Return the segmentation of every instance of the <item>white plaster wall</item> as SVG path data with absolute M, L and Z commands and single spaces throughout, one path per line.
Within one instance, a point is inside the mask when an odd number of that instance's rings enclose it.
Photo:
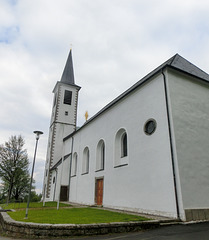
M 103 205 L 110 207 L 162 215 L 176 217 L 176 208 L 170 150 L 166 109 L 163 79 L 162 74 L 151 80 L 123 100 L 94 120 L 75 134 L 74 139 L 74 147 L 73 152 L 78 152 L 78 162 L 77 175 L 71 178 L 70 197 L 71 201 L 88 204 L 94 204 L 95 192 L 95 178 L 100 177 L 104 177 L 104 188 Z M 120 128 L 124 128 L 127 132 L 128 138 L 128 165 L 122 167 L 114 168 L 114 156 L 115 136 Z M 105 143 L 105 167 L 104 171 L 95 172 L 96 168 L 96 152 L 97 144 L 102 138 Z M 89 174 L 82 175 L 82 163 L 83 149 L 87 146 L 89 147 L 90 155 L 90 163 Z M 157 123 L 157 128 L 154 134 L 149 136 L 144 133 L 144 124 L 149 118 L 154 118 Z
M 75 107 L 77 103 L 76 99 L 77 97 L 77 90 L 76 88 L 69 85 L 63 84 L 65 85 L 60 85 L 60 97 L 59 112 L 57 121 L 60 122 L 64 123 L 71 124 L 75 125 L 75 113 L 76 109 Z M 72 100 L 71 105 L 65 104 L 63 103 L 65 90 L 73 91 L 72 92 Z M 65 111 L 69 112 L 68 113 L 68 116 L 65 115 Z
M 172 70 L 169 70 L 168 75 L 171 106 L 175 136 L 177 156 L 178 162 L 184 209 L 205 208 L 209 208 L 209 129 L 209 88 L 208 84 L 203 83 L 196 79 L 176 72 Z
M 53 201 L 54 200 L 54 196 L 57 185 L 56 183 L 57 179 L 56 178 L 57 177 L 56 174 L 57 176 L 55 169 L 52 173 L 52 180 L 50 192 L 50 201 Z M 53 178 L 55 178 L 55 181 L 53 184 Z
M 67 125 L 59 123 L 56 123 L 56 130 L 55 139 L 54 154 L 53 159 L 54 159 L 52 167 L 54 165 L 61 159 L 62 155 L 63 142 L 63 138 L 67 136 L 68 134 L 66 133 L 69 133 L 69 135 L 72 131 L 72 127 L 71 125 Z M 70 151 L 71 150 L 68 150 L 68 154 Z
M 55 188 L 55 184 L 53 184 L 53 177 L 52 180 L 52 186 L 50 194 L 50 198 L 53 199 L 53 196 L 55 196 L 54 199 L 56 202 L 59 198 L 60 190 L 60 186 L 68 186 L 69 184 L 69 172 L 70 156 L 64 160 L 63 163 L 63 168 L 61 163 L 57 168 L 57 173 L 56 185 L 56 189 L 53 188 Z M 52 175 L 52 176 L 56 176 L 56 172 L 54 169 Z M 55 193 L 54 191 L 55 189 Z
M 62 173 L 62 165 L 59 165 L 57 168 L 57 174 L 56 185 L 56 189 L 55 193 L 53 192 L 51 192 L 50 196 L 53 196 L 54 194 L 54 200 L 57 201 L 58 201 L 60 192 L 61 179 Z
M 63 163 L 64 165 L 63 164 L 62 177 L 62 185 L 66 186 L 67 185 L 69 184 L 69 171 L 70 159 L 70 155 L 69 157 L 65 159 Z
M 57 103 L 59 107 L 58 108 L 57 113 L 58 111 L 58 116 L 56 122 L 54 123 L 56 127 L 55 134 L 54 156 L 53 158 L 54 160 L 53 165 L 61 159 L 62 154 L 63 138 L 70 134 L 71 133 L 75 130 L 75 119 L 76 121 L 75 114 L 77 102 L 76 104 L 77 93 L 77 89 L 76 88 L 69 85 L 59 83 L 60 95 L 59 101 Z M 65 89 L 66 90 L 72 91 L 72 101 L 71 105 L 65 104 L 63 102 Z M 68 112 L 68 116 L 64 115 L 66 110 Z

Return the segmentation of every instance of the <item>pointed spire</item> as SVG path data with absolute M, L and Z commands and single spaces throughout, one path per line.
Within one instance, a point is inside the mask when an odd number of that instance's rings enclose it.
M 73 69 L 72 54 L 72 49 L 70 49 L 70 53 L 69 53 L 67 61 L 62 75 L 61 80 L 62 83 L 74 85 L 75 84 L 74 81 L 74 73 Z

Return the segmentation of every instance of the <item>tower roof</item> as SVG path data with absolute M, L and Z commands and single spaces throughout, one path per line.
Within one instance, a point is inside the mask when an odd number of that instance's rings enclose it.
M 67 61 L 62 75 L 61 80 L 62 83 L 73 85 L 75 84 L 74 81 L 74 73 L 73 68 L 72 55 L 72 51 L 70 48 L 70 53 L 69 53 Z

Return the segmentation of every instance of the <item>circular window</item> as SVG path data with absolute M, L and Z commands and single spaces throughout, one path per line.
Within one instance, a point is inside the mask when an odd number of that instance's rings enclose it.
M 55 183 L 55 176 L 53 179 L 53 183 Z
M 153 119 L 151 119 L 147 121 L 144 126 L 144 132 L 148 135 L 150 135 L 154 133 L 156 129 L 156 121 Z

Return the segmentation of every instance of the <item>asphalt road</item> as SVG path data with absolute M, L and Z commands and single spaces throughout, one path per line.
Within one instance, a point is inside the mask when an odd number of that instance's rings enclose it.
M 105 235 L 101 236 L 81 237 L 69 238 L 69 240 L 123 240 L 175 240 L 209 240 L 209 223 L 199 223 L 197 224 L 192 224 L 178 225 L 166 226 L 156 229 L 143 232 L 132 233 L 118 234 Z M 11 238 L 1 237 L 0 235 L 0 240 L 13 240 L 16 238 Z M 68 238 L 63 238 L 65 239 L 55 239 L 58 240 L 68 240 Z

